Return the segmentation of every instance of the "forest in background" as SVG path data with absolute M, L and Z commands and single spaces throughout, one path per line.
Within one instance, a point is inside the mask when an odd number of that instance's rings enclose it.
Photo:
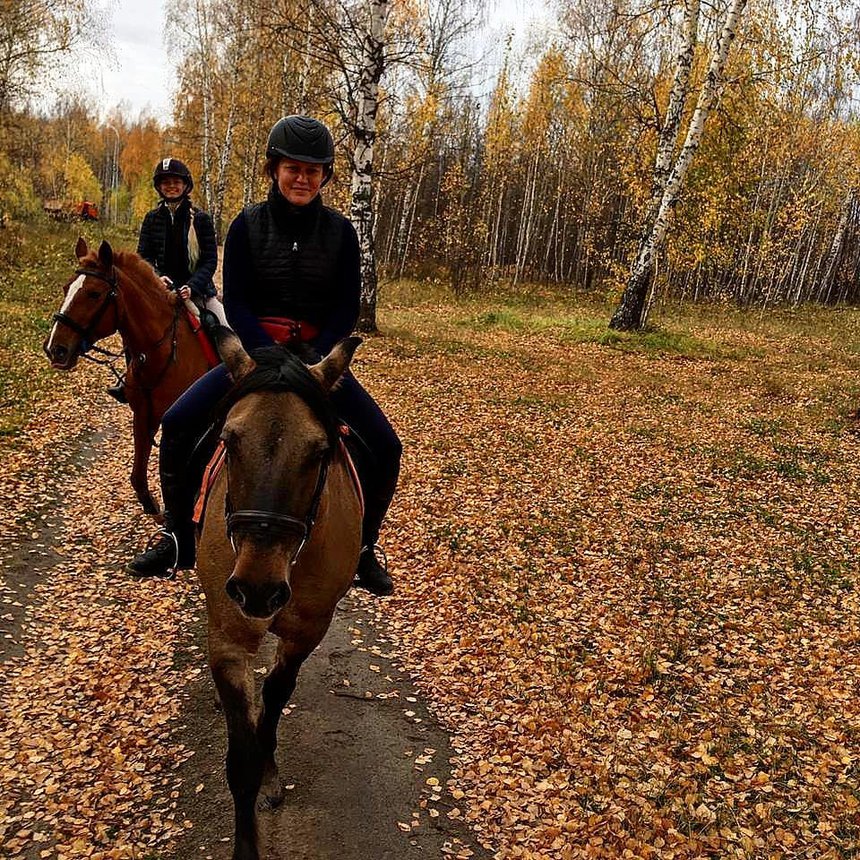
M 432 277 L 448 282 L 456 293 L 487 288 L 498 280 L 556 282 L 609 297 L 620 294 L 649 216 L 657 150 L 665 124 L 685 12 L 692 1 L 560 0 L 553 36 L 527 57 L 509 47 L 485 98 L 480 87 L 488 72 L 474 34 L 493 10 L 456 0 L 384 0 L 384 55 L 374 133 L 372 221 L 377 265 L 384 276 Z M 197 180 L 195 196 L 223 231 L 239 207 L 263 195 L 262 163 L 266 130 L 280 115 L 297 112 L 319 116 L 332 126 L 338 145 L 337 179 L 326 193 L 329 204 L 349 213 L 351 185 L 369 18 L 381 0 L 169 0 L 166 27 L 177 63 L 173 121 L 168 125 L 115 111 L 103 118 L 84 98 L 64 94 L 51 109 L 35 108 L 45 65 L 58 55 L 85 48 L 96 30 L 87 0 L 15 0 L 0 12 L 4 38 L 0 56 L 0 207 L 7 223 L 36 217 L 47 200 L 99 202 L 102 219 L 135 227 L 154 200 L 150 177 L 156 159 L 167 153 L 187 160 Z M 707 297 L 743 303 L 856 302 L 860 299 L 860 130 L 856 115 L 858 11 L 843 0 L 751 0 L 741 22 L 714 108 L 674 212 L 666 243 L 654 265 L 660 295 L 694 299 Z M 726 3 L 703 6 L 689 74 L 692 95 L 705 77 Z M 681 122 L 690 123 L 692 96 Z

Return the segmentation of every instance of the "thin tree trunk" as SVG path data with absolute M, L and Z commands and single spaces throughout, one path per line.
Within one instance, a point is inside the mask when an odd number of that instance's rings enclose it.
M 374 245 L 373 202 L 372 198 L 373 158 L 377 116 L 379 83 L 384 70 L 384 30 L 390 10 L 390 0 L 370 0 L 370 17 L 368 30 L 365 36 L 362 64 L 359 77 L 357 118 L 354 129 L 355 145 L 353 157 L 351 217 L 358 235 L 361 254 L 362 284 L 358 329 L 364 332 L 378 332 L 376 319 L 377 299 L 377 276 Z
M 660 132 L 653 177 L 650 213 L 655 216 L 670 173 L 680 131 L 683 113 L 690 90 L 690 76 L 698 38 L 699 0 L 685 0 L 682 43 L 676 62 L 676 68 L 665 117 Z
M 845 253 L 845 239 L 851 216 L 857 200 L 858 190 L 855 186 L 849 190 L 842 208 L 836 230 L 831 243 L 824 275 L 818 293 L 818 300 L 822 301 L 823 296 L 829 296 L 832 291 L 840 265 Z
M 203 113 L 201 151 L 202 184 L 205 207 L 211 211 L 213 203 L 212 157 L 213 115 L 213 89 L 208 56 L 210 43 L 205 3 L 198 0 L 195 5 L 197 33 L 199 50 L 198 61 L 201 78 Z
M 410 246 L 415 221 L 420 190 L 424 178 L 425 164 L 422 162 L 418 178 L 416 183 L 407 215 L 407 210 L 404 202 L 403 222 L 407 222 L 404 233 L 404 224 L 401 222 L 401 232 L 400 236 L 401 242 L 400 255 L 399 278 L 403 277 L 406 262 Z
M 734 39 L 740 17 L 746 4 L 746 0 L 732 0 L 724 22 L 714 55 L 711 60 L 683 146 L 668 177 L 653 224 L 647 225 L 620 304 L 609 323 L 611 328 L 621 330 L 641 329 L 647 321 L 647 298 L 653 282 L 655 261 L 663 249 L 672 209 L 677 200 L 693 157 L 700 143 L 706 119 L 721 93 L 723 73 L 731 44 Z
M 223 235 L 223 219 L 224 199 L 226 191 L 228 169 L 232 156 L 235 121 L 235 90 L 231 88 L 231 101 L 227 119 L 224 140 L 220 149 L 218 163 L 218 177 L 214 187 L 214 198 L 210 212 L 213 219 L 216 235 L 220 241 Z

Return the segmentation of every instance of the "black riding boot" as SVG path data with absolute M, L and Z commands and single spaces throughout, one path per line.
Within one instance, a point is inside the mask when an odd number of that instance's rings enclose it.
M 387 570 L 387 561 L 383 552 L 383 563 L 381 564 L 376 556 L 376 545 L 369 545 L 362 548 L 357 569 L 357 584 L 378 596 L 387 596 L 392 594 L 394 590 L 393 582 Z
M 176 570 L 193 568 L 195 563 L 196 545 L 193 517 L 194 500 L 197 488 L 197 470 L 189 466 L 195 440 L 191 438 L 166 439 L 162 437 L 160 456 L 160 479 L 165 512 L 164 529 L 159 533 L 157 542 L 150 541 L 150 546 L 131 561 L 126 569 L 129 574 L 137 578 L 156 577 L 171 577 Z

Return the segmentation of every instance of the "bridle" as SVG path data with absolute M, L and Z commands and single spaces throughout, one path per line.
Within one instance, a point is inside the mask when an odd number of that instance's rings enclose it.
M 301 536 L 301 540 L 290 561 L 290 568 L 296 564 L 301 553 L 310 538 L 317 516 L 335 446 L 332 446 L 325 455 L 320 467 L 309 509 L 304 519 L 278 512 L 247 509 L 233 511 L 229 494 L 229 484 L 225 499 L 225 514 L 227 534 L 235 553 L 237 552 L 234 537 L 234 531 L 245 529 L 256 531 L 261 534 L 297 534 Z
M 115 269 L 112 268 L 108 275 L 96 270 L 80 268 L 75 271 L 75 275 L 95 278 L 106 282 L 110 287 L 90 321 L 86 327 L 82 326 L 77 322 L 65 314 L 58 312 L 53 315 L 53 321 L 62 324 L 78 334 L 81 339 L 80 353 L 85 353 L 95 345 L 90 341 L 95 329 L 110 305 L 115 303 L 118 292 L 118 282 Z
M 120 323 L 119 307 L 116 301 L 119 290 L 117 271 L 113 266 L 108 274 L 94 269 L 81 268 L 74 270 L 76 276 L 92 277 L 105 282 L 110 287 L 87 325 L 83 326 L 64 313 L 58 312 L 53 315 L 53 321 L 62 324 L 77 334 L 81 340 L 79 351 L 81 357 L 94 363 L 107 366 L 121 384 L 125 376 L 117 372 L 112 362 L 126 355 L 127 363 L 142 366 L 147 362 L 148 355 L 143 352 L 133 355 L 127 355 L 123 352 L 115 353 L 104 349 L 91 341 L 96 328 L 109 307 L 113 305 L 117 315 L 117 329 Z M 171 350 L 166 362 L 152 383 L 144 385 L 141 379 L 140 386 L 147 398 L 147 407 L 151 416 L 153 411 L 152 402 L 152 392 L 158 385 L 176 360 L 177 354 L 177 330 L 179 318 L 179 305 L 177 304 L 171 321 L 158 341 L 152 346 L 152 350 L 159 348 L 170 336 Z M 89 351 L 95 351 L 111 359 L 107 361 L 90 356 Z M 150 433 L 156 429 L 150 426 Z

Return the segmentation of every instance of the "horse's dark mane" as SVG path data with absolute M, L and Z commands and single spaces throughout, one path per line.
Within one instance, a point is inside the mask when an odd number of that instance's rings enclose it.
M 239 379 L 216 407 L 217 422 L 222 423 L 230 409 L 241 399 L 252 392 L 265 391 L 280 391 L 294 393 L 306 403 L 321 422 L 331 443 L 337 438 L 339 423 L 327 394 L 304 362 L 294 350 L 284 344 L 254 349 L 250 354 L 256 365 L 252 371 Z M 311 357 L 306 349 L 301 351 L 306 357 Z

